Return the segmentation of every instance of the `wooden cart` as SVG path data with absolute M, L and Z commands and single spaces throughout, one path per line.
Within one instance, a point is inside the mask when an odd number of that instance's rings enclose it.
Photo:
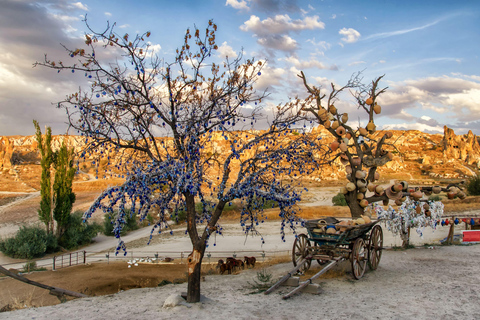
M 369 223 L 353 226 L 342 226 L 343 230 L 341 233 L 333 234 L 326 233 L 326 229 L 331 228 L 339 221 L 334 218 L 329 218 L 309 220 L 304 223 L 309 235 L 299 233 L 294 242 L 292 252 L 292 260 L 294 267 L 290 272 L 264 293 L 268 294 L 274 290 L 295 273 L 305 273 L 311 266 L 312 260 L 316 260 L 319 264 L 324 265 L 323 269 L 309 279 L 303 282 L 294 290 L 282 298 L 288 298 L 308 285 L 314 279 L 325 273 L 337 263 L 346 259 L 350 259 L 354 278 L 358 280 L 364 275 L 367 263 L 371 270 L 377 269 L 381 258 L 383 246 L 383 232 L 378 220 Z
M 375 270 L 378 266 L 382 254 L 383 236 L 382 228 L 377 224 L 379 220 L 365 224 L 354 226 L 344 226 L 344 231 L 339 234 L 329 234 L 321 232 L 316 232 L 318 229 L 327 228 L 335 223 L 323 222 L 325 219 L 308 220 L 305 225 L 308 232 L 308 236 L 302 233 L 297 236 L 294 242 L 292 252 L 292 260 L 295 267 L 303 259 L 310 257 L 299 270 L 302 274 L 309 269 L 312 260 L 317 260 L 320 265 L 339 257 L 346 259 L 350 259 L 352 267 L 352 272 L 355 279 L 359 279 L 363 276 L 367 263 L 371 269 Z

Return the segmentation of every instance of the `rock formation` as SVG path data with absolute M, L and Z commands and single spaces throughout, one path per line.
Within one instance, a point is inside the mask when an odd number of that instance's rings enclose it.
M 480 146 L 477 137 L 470 131 L 465 135 L 455 135 L 454 130 L 444 126 L 443 150 L 444 158 L 451 159 L 458 159 L 462 160 L 467 164 L 471 165 L 475 165 L 480 169 Z
M 471 132 L 465 135 L 455 135 L 453 130 L 445 127 L 444 135 L 440 134 L 429 134 L 414 130 L 404 131 L 392 131 L 395 148 L 390 147 L 394 156 L 392 161 L 379 168 L 379 173 L 386 179 L 390 179 L 405 175 L 411 179 L 418 180 L 429 180 L 442 178 L 455 179 L 464 179 L 475 174 L 474 169 L 480 167 L 480 145 L 476 136 Z M 13 180 L 33 185 L 39 181 L 40 169 L 40 157 L 37 149 L 38 145 L 34 136 L 12 136 L 10 137 L 0 137 L 0 183 Z M 96 176 L 101 179 L 109 179 L 124 176 L 119 166 L 116 170 L 116 164 L 121 163 L 121 155 L 114 149 L 103 150 L 103 159 L 99 158 L 97 154 L 86 154 L 85 158 L 79 159 L 79 180 L 89 180 Z M 310 175 L 307 179 L 317 182 L 326 181 L 338 181 L 343 183 L 346 178 L 344 167 L 338 158 L 335 162 Z M 64 141 L 80 155 L 85 139 L 79 136 L 53 136 L 52 141 L 52 148 L 56 151 Z M 229 145 L 223 136 L 213 133 L 209 144 L 204 150 L 211 155 L 222 155 Z M 311 133 L 321 138 L 325 145 L 329 146 L 333 139 L 325 129 L 318 127 L 313 129 Z M 259 132 L 253 131 L 240 133 L 244 139 Z M 158 138 L 157 143 L 170 143 L 168 138 Z
M 14 149 L 14 145 L 10 140 L 8 137 L 0 137 L 0 169 L 7 170 L 11 170 L 12 166 L 12 158 Z

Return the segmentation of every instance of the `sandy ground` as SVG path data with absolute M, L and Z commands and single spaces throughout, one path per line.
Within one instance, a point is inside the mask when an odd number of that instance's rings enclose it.
M 439 227 L 434 233 L 428 228 L 421 239 L 413 230 L 410 239 L 416 246 L 429 245 L 404 251 L 385 250 L 379 268 L 375 271 L 369 272 L 359 281 L 353 280 L 348 262 L 341 263 L 331 274 L 315 280 L 322 288 L 320 295 L 304 293 L 289 300 L 282 300 L 282 295 L 289 291 L 283 287 L 269 296 L 254 293 L 252 283 L 256 278 L 258 270 L 248 270 L 235 275 L 207 275 L 202 283 L 203 298 L 200 303 L 166 308 L 162 307 L 168 297 L 186 291 L 186 284 L 169 285 L 155 288 L 134 289 L 104 296 L 78 299 L 54 306 L 26 309 L 0 313 L 0 319 L 136 319 L 150 316 L 161 319 L 177 318 L 220 319 L 407 319 L 415 318 L 424 319 L 480 319 L 479 290 L 478 284 L 480 279 L 478 263 L 480 256 L 480 245 L 440 246 L 439 241 L 448 235 L 448 227 Z M 211 241 L 207 251 L 215 259 L 238 252 L 240 258 L 243 250 L 259 257 L 261 251 L 289 253 L 292 247 L 294 237 L 291 231 L 287 232 L 285 242 L 281 241 L 279 234 L 280 226 L 278 220 L 262 224 L 259 228 L 266 242 L 262 247 L 259 237 L 246 239 L 238 223 L 224 223 L 224 236 Z M 151 245 L 146 246 L 150 228 L 145 228 L 131 233 L 123 238 L 128 244 L 129 254 L 152 256 L 153 251 L 163 256 L 191 250 L 191 243 L 184 233 L 184 227 L 178 227 L 172 235 L 155 236 Z M 0 214 L 4 215 L 0 224 L 0 235 L 4 236 L 18 229 L 19 222 L 14 219 L 32 205 L 32 201 L 38 201 L 38 196 L 21 202 L 13 208 L 5 208 Z M 116 245 L 116 240 L 110 237 L 99 236 L 96 243 L 85 249 L 89 252 L 105 257 L 105 252 L 111 252 Z M 290 262 L 267 268 L 275 280 L 288 272 L 293 266 Z M 400 238 L 391 234 L 384 226 L 384 247 L 401 246 Z M 325 195 L 317 191 L 309 201 L 312 205 L 324 205 L 331 201 L 331 194 Z M 17 263 L 21 267 L 25 262 L 7 258 L 0 253 L 0 263 L 8 268 L 15 267 L 12 263 Z M 32 211 L 25 221 L 34 223 L 36 212 Z M 464 224 L 459 224 L 455 229 L 455 234 L 460 234 Z M 125 271 L 116 271 L 128 276 L 127 265 L 124 261 Z M 311 269 L 320 270 L 314 262 Z M 303 233 L 306 229 L 300 228 L 296 232 Z M 87 260 L 93 261 L 94 257 L 90 255 Z M 0 282 L 0 286 L 7 284 Z
M 170 285 L 155 288 L 135 289 L 105 296 L 77 299 L 59 305 L 0 313 L 0 319 L 143 319 L 147 318 L 162 319 L 368 319 L 480 319 L 480 306 L 478 302 L 480 295 L 480 277 L 478 263 L 480 259 L 480 245 L 463 246 L 436 247 L 432 249 L 424 247 L 404 251 L 384 250 L 378 270 L 367 272 L 363 278 L 357 281 L 352 279 L 347 262 L 339 266 L 337 276 L 314 280 L 322 287 L 319 295 L 302 293 L 287 300 L 282 300 L 282 296 L 289 291 L 289 287 L 282 287 L 270 295 L 255 292 L 251 285 L 256 278 L 257 270 L 247 270 L 237 275 L 207 275 L 202 283 L 202 302 L 194 304 L 185 304 L 166 308 L 162 307 L 168 297 L 186 291 L 186 284 Z M 292 263 L 283 263 L 268 268 L 267 271 L 276 279 L 287 273 Z

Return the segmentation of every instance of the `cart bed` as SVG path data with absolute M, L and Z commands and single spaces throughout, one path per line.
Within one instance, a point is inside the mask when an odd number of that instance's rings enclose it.
M 327 226 L 334 225 L 331 223 L 325 223 L 319 222 L 325 219 L 316 219 L 314 220 L 309 220 L 305 223 L 309 236 L 310 240 L 318 243 L 321 242 L 330 242 L 331 244 L 346 243 L 350 242 L 355 239 L 361 237 L 365 237 L 366 235 L 373 227 L 378 221 L 374 221 L 365 224 L 353 226 L 343 226 L 346 230 L 339 234 L 331 234 L 316 232 L 314 230 L 322 226 Z

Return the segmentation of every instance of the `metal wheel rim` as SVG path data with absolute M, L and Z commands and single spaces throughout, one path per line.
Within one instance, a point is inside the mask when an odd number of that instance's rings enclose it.
M 377 225 L 373 228 L 371 233 L 370 238 L 368 249 L 368 265 L 371 270 L 376 270 L 379 264 L 381 257 L 382 253 L 383 239 L 383 232 L 381 227 Z
M 292 251 L 292 261 L 294 265 L 295 266 L 309 255 L 309 252 L 310 242 L 305 234 L 301 234 L 295 239 Z M 310 268 L 311 263 L 311 259 L 308 259 L 299 270 L 299 272 L 304 273 Z
M 364 275 L 367 261 L 368 257 L 365 257 L 366 253 L 365 243 L 362 238 L 357 238 L 354 243 L 351 254 L 351 261 L 352 271 L 354 278 L 358 280 Z

